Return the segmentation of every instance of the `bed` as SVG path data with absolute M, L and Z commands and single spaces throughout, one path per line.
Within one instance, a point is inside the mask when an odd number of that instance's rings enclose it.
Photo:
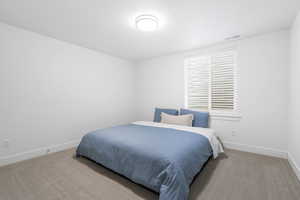
M 159 193 L 159 200 L 188 200 L 189 188 L 192 181 L 195 176 L 211 156 L 216 158 L 223 150 L 212 129 L 195 127 L 190 127 L 151 122 L 141 121 L 130 124 L 118 126 L 94 131 L 87 134 L 83 137 L 76 151 L 77 156 L 81 156 L 86 157 L 128 178 L 133 181 Z

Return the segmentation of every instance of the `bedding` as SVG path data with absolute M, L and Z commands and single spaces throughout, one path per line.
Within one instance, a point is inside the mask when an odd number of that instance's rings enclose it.
M 87 134 L 83 137 L 76 151 L 77 156 L 84 156 L 120 174 L 125 176 L 135 182 L 145 186 L 159 193 L 159 200 L 188 200 L 189 187 L 194 177 L 201 169 L 204 164 L 212 155 L 216 158 L 219 153 L 223 151 L 222 147 L 211 129 L 205 129 L 151 122 L 135 122 L 135 123 L 94 131 Z
M 165 113 L 163 111 L 161 114 L 161 123 L 171 124 L 178 125 L 188 126 L 192 126 L 193 119 L 193 115 L 192 114 L 184 115 L 177 115 L 179 116 L 169 115 Z
M 186 109 L 180 109 L 180 115 L 193 114 L 194 116 L 193 126 L 196 127 L 208 128 L 208 124 L 209 114 L 208 112 L 195 111 Z
M 161 114 L 162 112 L 166 113 L 170 115 L 178 115 L 178 110 L 176 109 L 169 109 L 159 108 L 155 108 L 154 117 L 154 122 L 161 122 Z

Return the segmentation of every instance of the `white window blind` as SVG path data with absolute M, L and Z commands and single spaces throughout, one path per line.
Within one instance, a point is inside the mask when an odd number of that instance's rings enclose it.
M 186 63 L 187 67 L 187 80 L 188 78 L 187 87 L 187 98 L 188 106 L 189 108 L 202 109 L 208 109 L 209 103 L 209 75 L 210 71 L 209 67 L 210 63 L 210 59 L 207 57 L 201 57 L 197 58 L 192 58 L 188 59 Z
M 235 74 L 236 62 L 236 52 L 232 50 L 223 52 L 212 55 L 196 57 L 189 58 L 185 60 L 186 93 L 186 107 L 194 109 L 213 111 L 229 112 L 236 111 L 237 109 L 236 73 Z

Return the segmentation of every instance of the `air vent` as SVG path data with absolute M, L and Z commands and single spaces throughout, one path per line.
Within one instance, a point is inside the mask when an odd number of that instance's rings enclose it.
M 229 37 L 225 38 L 225 40 L 236 40 L 240 38 L 242 36 L 238 35 L 236 35 Z

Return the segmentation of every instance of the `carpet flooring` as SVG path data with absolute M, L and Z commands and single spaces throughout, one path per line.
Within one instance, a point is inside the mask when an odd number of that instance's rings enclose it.
M 29 160 L 6 166 L 0 168 L 0 200 L 143 200 L 157 200 L 159 195 L 87 159 L 74 157 L 75 148 L 66 151 L 60 152 Z M 190 196 L 190 200 L 300 200 L 300 184 L 294 173 L 288 163 L 285 159 L 276 158 L 231 150 L 226 150 L 226 154 L 221 156 L 215 160 L 211 160 L 207 163 L 202 171 L 195 179 L 191 187 Z

